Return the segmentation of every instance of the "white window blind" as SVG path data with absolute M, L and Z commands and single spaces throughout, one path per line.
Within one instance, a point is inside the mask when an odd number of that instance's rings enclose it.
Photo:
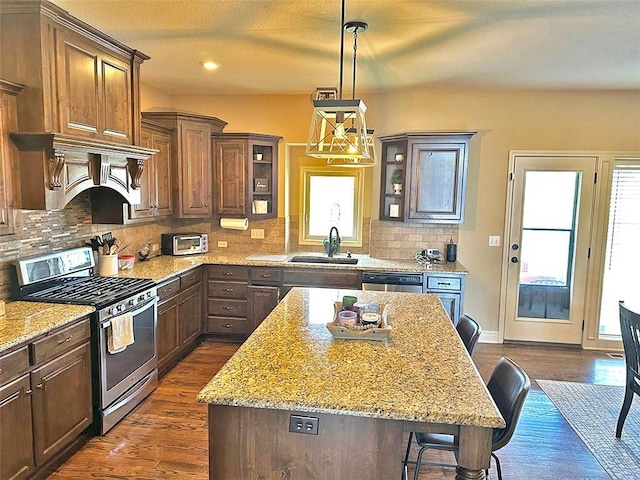
M 640 165 L 623 165 L 615 165 L 612 178 L 612 187 L 610 207 L 606 256 L 606 269 L 624 269 L 628 271 L 640 266 Z

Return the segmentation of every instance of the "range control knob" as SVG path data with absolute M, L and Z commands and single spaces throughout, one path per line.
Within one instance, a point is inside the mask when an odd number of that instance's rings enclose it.
M 133 306 L 135 304 L 135 300 L 134 299 L 130 299 L 128 302 L 129 307 L 130 306 Z
M 144 301 L 145 297 L 143 293 L 142 296 L 141 294 L 138 298 L 139 303 L 140 302 Z

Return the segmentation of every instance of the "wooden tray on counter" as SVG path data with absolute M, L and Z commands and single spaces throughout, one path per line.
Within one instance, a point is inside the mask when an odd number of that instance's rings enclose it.
M 334 318 L 332 322 L 326 324 L 326 326 L 334 338 L 350 340 L 367 340 L 382 341 L 387 338 L 392 328 L 387 322 L 387 304 L 381 304 L 381 321 L 379 327 L 362 330 L 351 329 L 338 324 L 338 314 L 342 309 L 342 302 L 334 302 Z

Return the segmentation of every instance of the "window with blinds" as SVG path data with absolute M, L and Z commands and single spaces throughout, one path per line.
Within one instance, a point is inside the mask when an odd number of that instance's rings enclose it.
M 637 273 L 640 266 L 640 164 L 616 163 L 612 177 L 612 181 L 607 239 L 599 331 L 601 335 L 620 335 L 618 304 L 618 300 L 633 299 L 638 295 L 637 284 Z

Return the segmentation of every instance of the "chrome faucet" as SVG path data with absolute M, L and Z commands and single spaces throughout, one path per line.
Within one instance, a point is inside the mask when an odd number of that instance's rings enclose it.
M 329 242 L 328 257 L 333 257 L 334 253 L 338 250 L 338 246 L 341 241 L 337 227 L 333 226 L 330 230 L 329 237 Z M 336 238 L 336 242 L 338 244 L 334 246 L 332 234 L 335 229 Z

